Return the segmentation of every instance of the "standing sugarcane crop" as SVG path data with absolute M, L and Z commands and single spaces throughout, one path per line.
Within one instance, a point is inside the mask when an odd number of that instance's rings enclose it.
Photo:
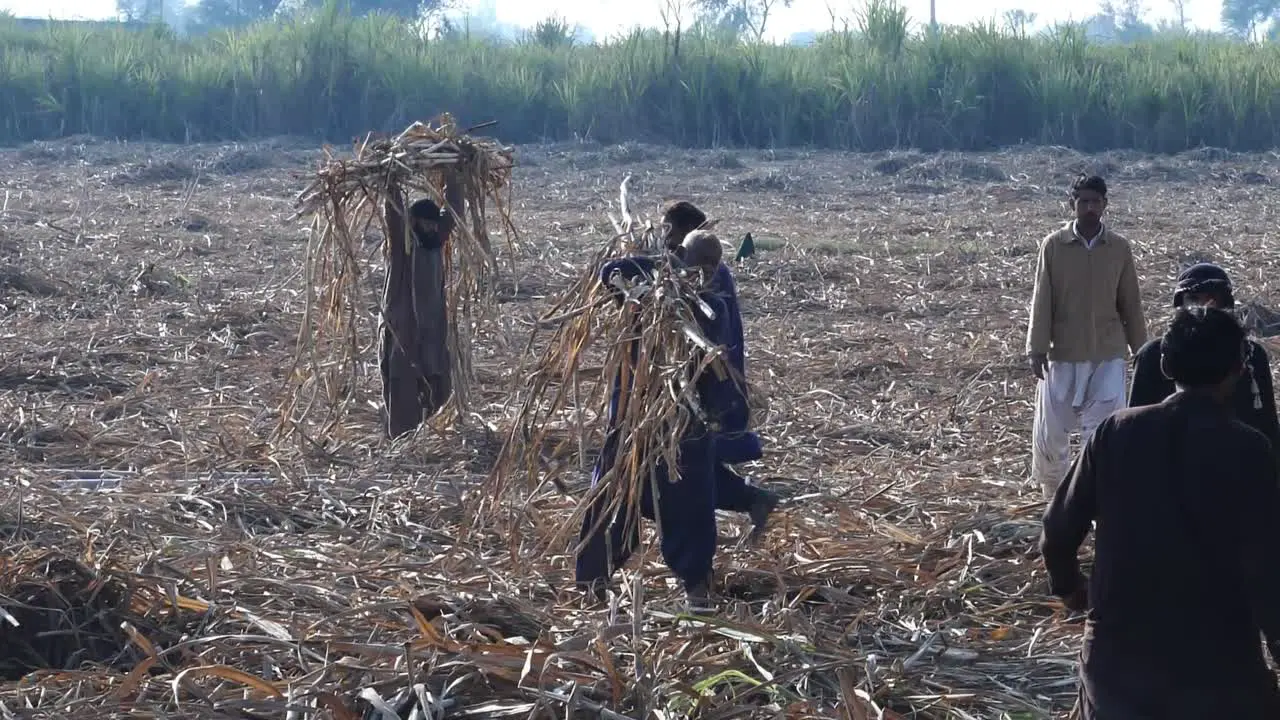
M 1103 225 L 1102 217 L 1107 205 L 1107 185 L 1102 177 L 1081 175 L 1071 186 L 1071 206 L 1077 217 L 1041 241 L 1036 271 L 1026 348 L 1032 371 L 1038 381 L 1033 426 L 1031 476 L 1041 486 L 1046 501 L 1051 498 L 1069 466 L 1070 432 L 1078 428 L 1086 439 L 1096 426 L 1113 412 L 1125 407 L 1125 351 L 1136 353 L 1148 338 L 1130 241 Z
M 1265 347 L 1250 339 L 1246 371 L 1239 379 L 1232 401 L 1232 407 L 1237 417 L 1266 436 L 1280 465 L 1280 423 L 1278 419 L 1268 356 Z M 1233 310 L 1236 305 L 1232 283 L 1224 269 L 1212 263 L 1198 263 L 1188 268 L 1179 275 L 1173 298 L 1174 308 L 1198 305 Z M 1161 338 L 1155 338 L 1142 347 L 1134 358 L 1133 376 L 1128 403 L 1130 407 L 1158 404 L 1176 391 L 1173 380 L 1162 371 L 1160 360 Z
M 727 373 L 722 376 L 704 363 L 694 379 L 698 406 L 681 436 L 676 455 L 676 477 L 672 477 L 667 457 L 656 462 L 638 494 L 640 515 L 659 523 L 661 551 L 668 568 L 682 581 L 691 609 L 701 611 L 708 607 L 717 534 L 715 513 L 717 505 L 716 445 L 722 420 L 742 402 L 741 392 L 735 388 L 738 379 Z M 639 529 L 633 509 L 634 497 L 614 497 L 625 488 L 597 494 L 582 522 L 575 577 L 579 585 L 603 597 L 605 583 L 616 569 L 626 563 L 639 541 Z M 719 295 L 706 289 L 719 266 L 722 249 L 718 238 L 708 233 L 689 235 L 682 246 L 682 258 L 670 258 L 696 270 L 704 290 L 698 294 L 701 306 L 692 308 L 704 335 L 714 345 L 723 346 L 729 333 L 726 308 Z M 593 491 L 614 467 L 621 438 L 618 422 L 631 395 L 631 379 L 625 365 L 615 380 L 609 406 L 609 424 L 603 448 L 593 468 Z M 615 298 L 625 313 L 627 301 L 610 281 L 616 272 L 629 280 L 652 277 L 659 258 L 633 257 L 606 262 L 600 276 L 606 287 L 614 288 Z M 634 342 L 630 350 L 633 369 L 638 361 Z
M 723 260 L 718 260 L 709 290 L 721 300 L 726 310 L 726 335 L 724 339 L 729 362 L 744 381 L 740 390 L 741 398 L 722 418 L 722 426 L 717 443 L 715 468 L 717 489 L 717 509 L 748 514 L 754 524 L 750 540 L 758 540 L 765 530 L 770 516 L 780 502 L 776 494 L 751 483 L 734 469 L 732 465 L 761 459 L 763 455 L 759 434 L 748 430 L 751 422 L 745 363 L 745 340 L 736 286 L 732 273 Z M 670 205 L 663 215 L 664 243 L 667 251 L 682 255 L 684 241 L 707 224 L 707 216 L 689 201 L 680 201 Z

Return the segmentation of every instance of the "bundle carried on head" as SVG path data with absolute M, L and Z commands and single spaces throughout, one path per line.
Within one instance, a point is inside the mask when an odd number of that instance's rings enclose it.
M 648 271 L 629 281 L 619 273 L 601 278 L 606 262 L 631 256 L 637 248 L 659 246 L 650 223 L 637 239 L 624 205 L 625 226 L 597 254 L 540 324 L 554 326 L 554 332 L 528 375 L 528 387 L 520 399 L 515 418 L 484 497 L 498 500 L 514 489 L 510 478 L 527 478 L 534 486 L 519 489 L 536 493 L 550 482 L 566 493 L 565 472 L 585 476 L 585 464 L 565 461 L 575 453 L 583 460 L 611 434 L 616 438 L 612 461 L 602 463 L 596 486 L 578 502 L 576 511 L 559 528 L 576 534 L 586 510 L 600 493 L 609 493 L 612 510 L 628 499 L 637 500 L 660 460 L 675 469 L 678 446 L 690 424 L 713 419 L 702 405 L 696 384 L 703 373 L 715 373 L 718 378 L 730 377 L 733 372 L 720 347 L 700 329 L 698 313 L 710 318 L 715 312 L 701 297 L 697 272 L 666 251 L 642 256 Z M 610 413 L 611 397 L 616 391 L 616 408 Z M 639 513 L 640 503 L 633 501 L 629 510 Z M 564 538 L 558 532 L 551 542 Z
M 310 185 L 298 196 L 296 217 L 311 217 L 312 225 L 305 270 L 307 304 L 287 393 L 281 408 L 280 431 L 294 431 L 318 405 L 325 413 L 318 432 L 331 433 L 357 392 L 362 361 L 373 345 L 375 319 L 364 310 L 370 305 L 360 260 L 367 231 L 376 224 L 383 231 L 385 253 L 413 253 L 411 234 L 405 227 L 388 227 L 390 217 L 406 222 L 406 194 L 423 194 L 449 213 L 449 233 L 443 252 L 448 341 L 452 365 L 452 393 L 449 404 L 460 414 L 467 409 L 471 359 L 471 332 L 497 310 L 493 284 L 496 262 L 486 225 L 486 205 L 492 201 L 502 217 L 510 244 L 515 235 L 501 191 L 510 187 L 514 152 L 490 139 L 468 136 L 446 113 L 434 126 L 416 122 L 394 138 L 368 139 L 356 146 L 351 157 L 337 157 L 326 147 L 325 158 Z

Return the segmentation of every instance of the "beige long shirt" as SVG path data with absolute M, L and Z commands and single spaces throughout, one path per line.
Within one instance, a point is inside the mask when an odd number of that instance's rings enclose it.
M 1041 243 L 1032 298 L 1026 350 L 1030 354 L 1044 354 L 1056 362 L 1100 362 L 1125 357 L 1126 348 L 1134 354 L 1147 340 L 1146 321 L 1142 311 L 1139 286 L 1130 243 L 1126 238 L 1104 227 L 1099 236 L 1090 240 L 1080 237 L 1074 229 L 1074 223 L 1067 223 L 1062 229 L 1047 236 Z

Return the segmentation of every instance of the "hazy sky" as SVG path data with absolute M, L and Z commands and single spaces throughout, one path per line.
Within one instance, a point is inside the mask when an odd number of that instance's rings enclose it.
M 496 9 L 499 21 L 522 26 L 530 26 L 555 12 L 588 28 L 598 36 L 605 36 L 637 24 L 654 25 L 658 24 L 660 0 L 643 0 L 623 3 L 616 0 L 580 0 L 576 3 L 553 0 L 496 0 Z M 999 18 L 1008 10 L 1018 8 L 1036 13 L 1040 22 L 1082 19 L 1095 12 L 1100 2 L 1087 0 L 1075 4 L 1051 0 L 936 0 L 939 21 L 945 23 L 962 23 L 994 17 Z M 796 0 L 791 8 L 778 10 L 776 20 L 770 21 L 769 36 L 784 37 L 798 31 L 827 29 L 830 25 L 829 4 L 842 15 L 852 17 L 852 9 L 860 4 L 846 0 Z M 114 15 L 114 0 L 0 0 L 0 8 L 22 16 L 72 18 L 106 18 Z M 1221 0 L 1187 0 L 1186 5 L 1189 20 L 1199 28 L 1217 29 Z M 1144 0 L 1149 19 L 1173 16 L 1171 0 Z M 929 15 L 929 0 L 904 0 L 910 16 L 916 22 L 926 22 Z

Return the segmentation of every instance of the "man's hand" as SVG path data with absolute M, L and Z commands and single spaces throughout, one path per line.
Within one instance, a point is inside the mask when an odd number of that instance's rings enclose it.
M 1048 364 L 1047 355 L 1038 353 L 1028 354 L 1028 360 L 1031 371 L 1037 380 L 1044 380 L 1046 376 Z

